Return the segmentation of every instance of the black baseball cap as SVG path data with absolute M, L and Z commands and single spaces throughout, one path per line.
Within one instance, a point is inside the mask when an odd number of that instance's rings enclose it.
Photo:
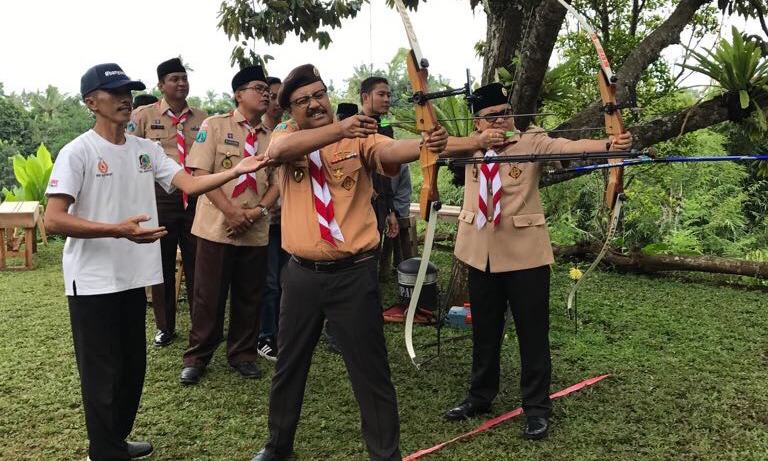
M 131 90 L 143 90 L 147 87 L 140 81 L 131 80 L 124 72 L 119 65 L 112 63 L 107 63 L 94 66 L 86 71 L 81 78 L 81 86 L 80 90 L 82 97 L 93 91 L 99 89 L 113 89 L 125 87 Z

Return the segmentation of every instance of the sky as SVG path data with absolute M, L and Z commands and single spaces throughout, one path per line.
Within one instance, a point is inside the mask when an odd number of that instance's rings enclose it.
M 217 27 L 220 0 L 171 1 L 139 0 L 123 3 L 104 0 L 1 0 L 0 12 L 0 79 L 6 93 L 45 89 L 50 83 L 69 95 L 79 93 L 79 79 L 86 69 L 98 63 L 117 62 L 131 78 L 142 80 L 149 88 L 156 84 L 156 65 L 163 61 L 180 55 L 193 70 L 190 74 L 191 96 L 203 96 L 207 90 L 231 93 L 230 82 L 235 72 L 229 61 L 234 44 Z M 275 56 L 267 65 L 269 74 L 283 78 L 293 67 L 310 62 L 317 66 L 325 80 L 341 88 L 344 80 L 351 76 L 355 66 L 372 63 L 376 68 L 384 68 L 400 47 L 409 47 L 399 14 L 385 6 L 384 0 L 372 0 L 355 19 L 345 21 L 342 29 L 330 31 L 333 42 L 328 49 L 320 50 L 314 42 L 302 43 L 290 35 L 284 45 L 257 44 L 256 52 Z M 475 56 L 474 44 L 485 39 L 486 19 L 481 7 L 472 12 L 466 1 L 434 0 L 420 5 L 419 12 L 409 12 L 423 53 L 430 63 L 430 73 L 447 77 L 455 87 L 465 83 L 466 67 L 479 80 L 483 62 Z M 758 32 L 757 22 L 733 19 L 732 23 L 740 28 Z M 686 80 L 685 85 L 706 85 L 707 79 L 697 74 Z M 664 56 L 673 61 L 682 54 L 679 46 L 665 50 Z M 118 5 L 128 5 L 124 13 L 116 14 Z M 725 36 L 730 36 L 730 25 L 722 28 Z
M 231 50 L 235 46 L 217 26 L 220 0 L 172 1 L 133 0 L 127 3 L 89 0 L 46 1 L 36 0 L 13 1 L 3 0 L 0 9 L 0 79 L 6 93 L 42 89 L 51 84 L 70 94 L 78 94 L 80 76 L 94 64 L 116 61 L 131 78 L 141 80 L 150 87 L 156 84 L 156 66 L 162 61 L 180 55 L 193 70 L 189 76 L 192 96 L 203 96 L 207 90 L 231 93 L 230 81 L 235 72 L 229 62 Z M 302 43 L 290 36 L 282 46 L 260 43 L 255 52 L 275 56 L 267 65 L 268 74 L 283 78 L 293 67 L 310 62 L 316 65 L 326 81 L 332 80 L 338 89 L 352 74 L 355 66 L 373 63 L 375 67 L 384 68 L 400 47 L 409 47 L 403 25 L 396 11 L 387 8 L 383 0 L 372 0 L 355 19 L 344 21 L 343 28 L 330 32 L 333 42 L 328 49 L 320 50 L 314 42 Z M 466 79 L 466 67 L 479 78 L 483 63 L 474 54 L 474 43 L 485 38 L 486 20 L 481 8 L 472 13 L 467 2 L 441 0 L 421 4 L 418 12 L 410 14 L 423 54 L 430 61 L 430 73 L 440 74 L 461 86 Z M 129 6 L 123 14 L 114 14 L 118 4 Z

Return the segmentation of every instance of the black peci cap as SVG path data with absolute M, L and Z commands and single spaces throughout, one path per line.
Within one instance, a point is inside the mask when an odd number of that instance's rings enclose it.
M 358 113 L 358 105 L 354 103 L 349 103 L 343 102 L 338 104 L 336 112 L 338 120 L 340 121 Z
M 496 82 L 481 87 L 473 92 L 472 109 L 474 114 L 483 109 L 489 107 L 508 103 L 508 90 L 500 83 Z
M 234 92 L 243 85 L 256 80 L 266 83 L 267 82 L 267 78 L 262 68 L 258 66 L 250 66 L 242 69 L 234 76 L 231 83 L 233 92 Z
M 147 105 L 152 104 L 158 101 L 158 98 L 151 94 L 144 93 L 136 96 L 133 100 L 132 106 L 135 110 L 135 108 Z
M 94 66 L 87 70 L 81 78 L 81 84 L 80 92 L 83 97 L 93 91 L 99 89 L 114 89 L 124 87 L 128 87 L 129 90 L 143 90 L 147 88 L 142 82 L 131 80 L 117 64 L 113 63 L 107 63 Z
M 163 62 L 157 67 L 157 71 L 158 81 L 162 82 L 163 78 L 167 75 L 171 73 L 178 72 L 182 72 L 186 73 L 187 71 L 183 65 L 180 58 L 173 58 Z

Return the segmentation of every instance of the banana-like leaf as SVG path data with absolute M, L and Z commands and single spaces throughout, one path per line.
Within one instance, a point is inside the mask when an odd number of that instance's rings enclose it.
M 52 169 L 53 165 L 52 157 L 50 152 L 44 144 L 45 143 L 41 143 L 37 150 L 36 157 L 37 155 L 37 159 L 44 171 Z
M 29 181 L 29 177 L 27 171 L 27 166 L 26 168 L 27 161 L 22 155 L 18 154 L 12 157 L 14 175 L 17 181 L 22 187 L 26 187 Z

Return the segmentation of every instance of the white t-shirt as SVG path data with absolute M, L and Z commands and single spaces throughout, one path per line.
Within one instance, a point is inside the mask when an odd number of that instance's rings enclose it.
M 148 215 L 152 219 L 139 225 L 143 227 L 158 227 L 154 181 L 170 193 L 175 189 L 170 182 L 182 167 L 165 155 L 163 149 L 152 141 L 128 135 L 124 145 L 112 144 L 91 129 L 62 148 L 55 161 L 46 194 L 65 194 L 74 198 L 74 202 L 68 210 L 70 214 L 91 221 L 105 223 L 117 223 L 138 215 Z M 66 295 L 92 295 L 112 293 L 163 283 L 159 241 L 147 244 L 138 244 L 123 238 L 98 238 L 86 239 L 67 237 L 63 253 L 63 270 Z

